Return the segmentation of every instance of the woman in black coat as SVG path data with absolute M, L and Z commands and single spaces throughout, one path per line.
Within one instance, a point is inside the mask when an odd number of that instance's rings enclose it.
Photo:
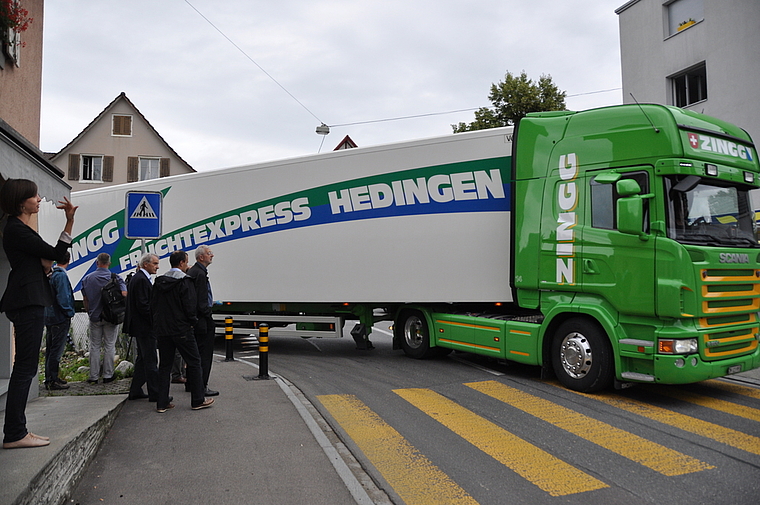
M 0 206 L 7 219 L 3 233 L 3 247 L 11 267 L 7 287 L 0 303 L 0 312 L 4 312 L 13 323 L 15 336 L 15 358 L 7 394 L 3 445 L 5 449 L 46 446 L 50 439 L 27 432 L 25 410 L 29 390 L 38 368 L 38 360 L 44 326 L 44 308 L 53 304 L 52 290 L 47 275 L 52 260 L 61 260 L 72 240 L 71 236 L 76 208 L 67 198 L 56 207 L 65 211 L 66 224 L 56 245 L 52 246 L 46 243 L 30 225 L 32 216 L 39 212 L 40 199 L 35 182 L 24 179 L 7 179 L 0 190 Z

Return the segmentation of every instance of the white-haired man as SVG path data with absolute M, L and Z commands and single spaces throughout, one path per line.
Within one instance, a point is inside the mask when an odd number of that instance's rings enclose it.
M 220 393 L 208 388 L 209 377 L 213 359 L 213 352 L 215 333 L 215 326 L 212 316 L 213 297 L 210 283 L 208 277 L 208 266 L 213 262 L 214 254 L 210 247 L 205 245 L 199 245 L 195 251 L 195 264 L 187 271 L 188 275 L 194 278 L 194 282 L 197 300 L 197 314 L 198 322 L 195 327 L 195 336 L 201 359 L 201 365 L 203 372 L 203 380 L 205 392 L 205 396 L 215 396 Z
M 159 266 L 159 256 L 149 253 L 142 256 L 139 262 L 139 268 L 130 281 L 128 288 L 127 307 L 128 334 L 135 339 L 137 346 L 137 355 L 134 366 L 134 373 L 128 397 L 131 401 L 147 397 L 152 402 L 157 402 L 159 389 L 158 384 L 158 366 L 156 337 L 153 333 L 153 325 L 151 309 L 152 276 L 157 273 Z M 143 384 L 147 385 L 147 395 L 142 388 Z

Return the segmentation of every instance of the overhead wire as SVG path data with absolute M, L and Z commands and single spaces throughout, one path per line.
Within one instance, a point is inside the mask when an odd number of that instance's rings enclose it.
M 194 10 L 210 25 L 230 43 L 278 86 L 311 115 L 321 123 L 325 123 L 279 82 L 260 65 L 237 44 L 200 11 L 188 0 L 183 0 Z
M 360 125 L 410 119 L 433 116 L 453 114 L 456 113 L 474 111 L 484 108 L 489 109 L 494 108 L 489 106 L 484 106 L 482 107 L 467 108 L 448 111 L 422 114 L 372 120 L 363 121 L 348 123 L 326 125 L 332 128 L 337 127 L 353 126 Z M 566 98 L 596 94 L 621 90 L 621 87 L 602 90 L 567 95 Z
M 326 124 L 259 64 L 199 10 L 188 0 L 183 0 L 189 6 L 232 45 L 298 104 L 324 126 L 332 128 L 370 124 L 444 115 L 478 110 L 484 108 L 493 108 L 491 107 L 481 107 L 467 108 L 441 112 L 437 112 L 388 118 L 374 120 L 370 120 L 338 124 Z M 619 87 L 602 90 L 567 95 L 568 98 L 572 97 L 589 95 L 615 91 L 623 89 Z

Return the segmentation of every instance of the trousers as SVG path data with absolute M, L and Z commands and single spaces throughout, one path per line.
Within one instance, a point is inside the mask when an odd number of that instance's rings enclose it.
M 209 378 L 213 360 L 215 332 L 215 325 L 212 316 L 198 318 L 198 323 L 195 328 L 195 336 L 201 361 L 204 388 L 208 386 Z
M 158 395 L 158 369 L 157 342 L 155 338 L 151 336 L 134 336 L 137 346 L 137 355 L 134 366 L 134 373 L 130 388 L 130 396 L 138 396 L 142 391 L 143 384 L 147 384 L 148 394 L 150 401 L 157 401 Z
M 17 441 L 27 436 L 25 411 L 27 400 L 32 382 L 37 374 L 39 355 L 44 327 L 44 306 L 29 306 L 7 312 L 7 317 L 13 322 L 15 337 L 15 354 L 13 367 L 6 397 L 4 433 L 4 444 Z
M 45 366 L 45 382 L 50 383 L 55 381 L 59 375 L 60 360 L 65 348 L 72 319 L 66 318 L 63 322 L 46 326 L 46 343 Z
M 200 357 L 195 339 L 191 329 L 189 335 L 167 336 L 157 336 L 157 343 L 159 354 L 159 391 L 157 401 L 157 408 L 165 408 L 169 403 L 169 394 L 171 379 L 171 373 L 175 352 L 179 352 L 186 363 L 187 382 L 186 387 L 191 391 L 191 407 L 201 406 L 205 399 L 204 393 L 205 389 L 203 382 Z
M 90 369 L 89 380 L 97 381 L 100 375 L 101 364 L 104 378 L 109 378 L 113 377 L 114 371 L 115 349 L 116 342 L 118 335 L 119 325 L 115 325 L 106 321 L 90 321 Z M 101 351 L 102 349 L 103 355 L 101 360 Z

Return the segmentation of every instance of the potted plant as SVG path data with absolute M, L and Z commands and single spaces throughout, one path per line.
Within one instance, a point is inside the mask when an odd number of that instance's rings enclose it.
M 695 24 L 696 22 L 694 19 L 690 18 L 680 23 L 679 24 L 677 30 L 679 32 Z
M 16 63 L 18 63 L 18 49 L 26 44 L 20 40 L 20 33 L 26 31 L 33 19 L 29 17 L 29 12 L 21 6 L 20 0 L 0 0 L 0 43 L 2 43 L 3 52 Z

